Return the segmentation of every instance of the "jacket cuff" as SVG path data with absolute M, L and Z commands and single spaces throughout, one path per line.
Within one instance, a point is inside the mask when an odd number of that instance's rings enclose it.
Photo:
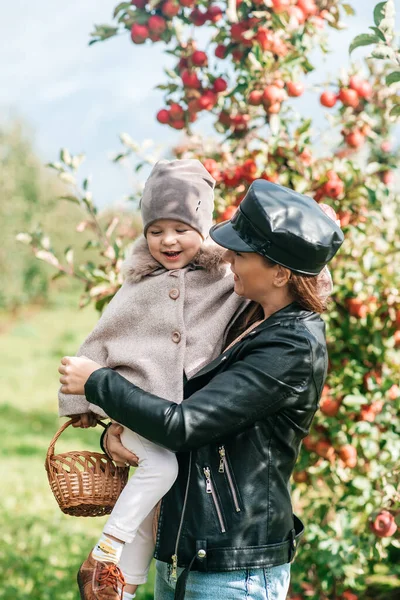
M 102 407 L 101 402 L 101 394 L 99 394 L 99 389 L 101 385 L 101 381 L 105 373 L 103 373 L 112 370 L 103 366 L 102 368 L 95 371 L 90 375 L 84 386 L 85 395 L 88 402 L 100 407 Z

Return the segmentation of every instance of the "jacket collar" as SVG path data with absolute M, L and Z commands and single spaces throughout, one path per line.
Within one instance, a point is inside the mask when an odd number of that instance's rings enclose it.
M 282 321 L 287 321 L 293 319 L 304 318 L 314 314 L 312 311 L 307 310 L 300 306 L 300 304 L 294 301 L 271 315 L 266 319 L 259 324 L 253 331 L 259 331 L 265 329 Z
M 152 257 L 145 238 L 142 234 L 133 245 L 131 254 L 125 262 L 123 267 L 124 273 L 126 278 L 135 283 L 139 282 L 145 277 L 156 273 L 160 274 L 168 271 Z M 222 257 L 225 250 L 210 240 L 206 240 L 202 245 L 190 264 L 189 267 L 193 269 L 203 269 L 211 274 L 217 275 L 219 274 L 223 275 L 229 267 Z

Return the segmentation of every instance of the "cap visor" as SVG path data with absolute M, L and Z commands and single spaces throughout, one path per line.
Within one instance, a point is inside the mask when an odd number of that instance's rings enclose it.
M 214 242 L 227 249 L 239 252 L 256 252 L 253 248 L 244 242 L 233 228 L 230 221 L 226 221 L 213 226 L 210 230 L 210 235 Z

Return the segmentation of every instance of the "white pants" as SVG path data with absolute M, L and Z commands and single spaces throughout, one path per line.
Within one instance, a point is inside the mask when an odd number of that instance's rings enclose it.
M 139 462 L 135 472 L 128 482 L 117 501 L 104 529 L 104 533 L 114 536 L 125 543 L 119 565 L 128 584 L 141 584 L 146 582 L 149 568 L 154 551 L 152 528 L 154 512 L 156 505 L 172 486 L 178 474 L 178 464 L 175 454 L 168 450 L 156 445 L 128 429 L 124 427 L 121 439 L 124 446 L 138 456 Z

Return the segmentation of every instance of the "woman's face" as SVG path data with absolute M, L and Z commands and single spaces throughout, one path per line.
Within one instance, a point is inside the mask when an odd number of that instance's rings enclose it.
M 262 256 L 256 253 L 243 253 L 227 250 L 224 255 L 224 259 L 228 261 L 231 265 L 231 269 L 234 275 L 234 290 L 238 295 L 263 304 L 266 297 L 283 289 L 287 281 L 289 274 L 288 270 L 277 265 L 269 266 Z

